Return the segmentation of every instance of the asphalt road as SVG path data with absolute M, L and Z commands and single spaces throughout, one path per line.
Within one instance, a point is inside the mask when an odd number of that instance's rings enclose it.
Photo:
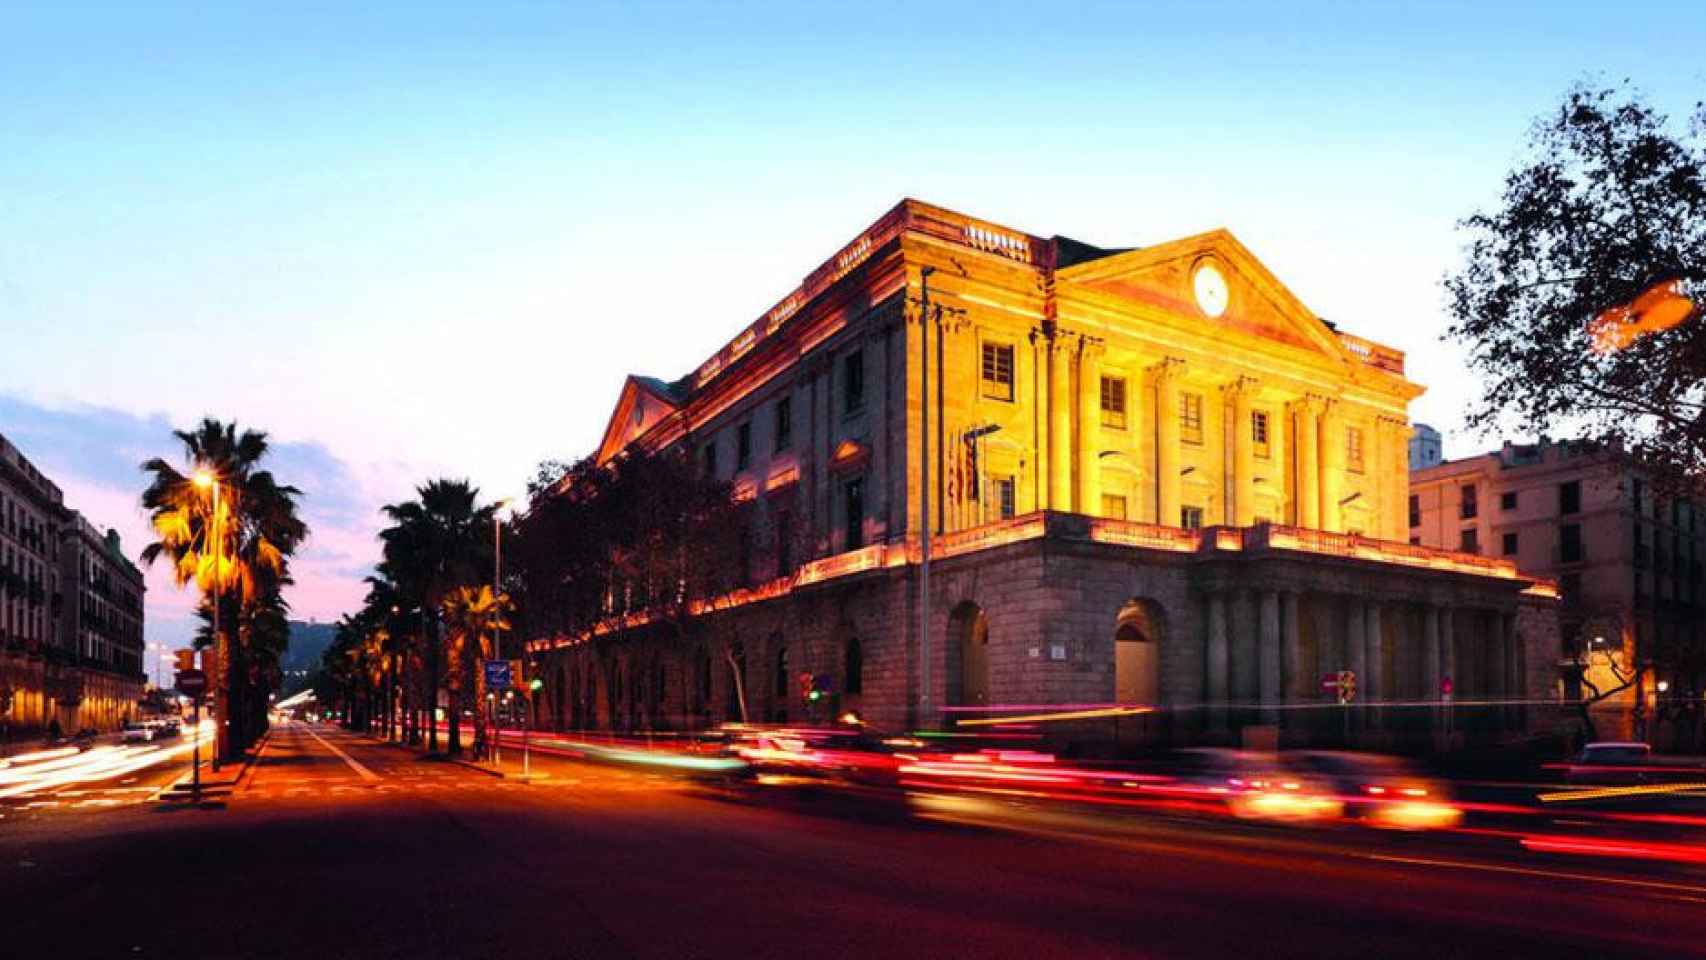
M 250 777 L 216 811 L 129 805 L 94 814 L 0 821 L 0 903 L 7 905 L 3 941 L 11 955 L 66 957 L 812 957 L 1227 957 L 1682 956 L 1706 953 L 1706 874 L 1633 875 L 1488 848 L 1444 847 L 1422 838 L 1354 837 L 1136 817 L 1106 829 L 1068 815 L 1008 815 L 997 806 L 945 801 L 925 820 L 855 812 L 809 792 L 768 798 L 708 789 L 666 776 L 553 759 L 538 762 L 552 779 L 531 784 L 502 779 L 328 728 L 293 724 L 278 730 Z

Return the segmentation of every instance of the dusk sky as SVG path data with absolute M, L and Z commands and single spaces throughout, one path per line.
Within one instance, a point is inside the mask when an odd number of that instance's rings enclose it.
M 1630 80 L 1679 121 L 1706 90 L 1706 3 L 1213 5 L 865 4 L 820 13 L 810 4 L 692 6 L 625 3 L 433 9 L 431 4 L 292 4 L 240 13 L 208 7 L 8 5 L 0 28 L 0 426 L 97 525 L 118 527 L 133 558 L 147 540 L 138 463 L 177 451 L 168 430 L 209 414 L 270 431 L 279 445 L 274 470 L 303 488 L 314 537 L 297 565 L 296 614 L 328 620 L 358 604 L 376 547 L 377 508 L 432 475 L 468 476 L 494 498 L 519 491 L 537 460 L 584 455 L 598 439 L 625 370 L 673 378 L 691 369 L 904 195 L 1035 233 L 1133 247 L 1225 225 L 1322 317 L 1408 352 L 1410 377 L 1430 387 L 1411 416 L 1452 431 L 1473 389 L 1444 331 L 1440 278 L 1457 260 L 1456 219 L 1494 200 L 1531 123 L 1579 79 Z M 184 643 L 191 600 L 159 569 L 149 575 L 148 640 Z M 1447 454 L 1463 454 L 1494 441 L 1456 434 Z

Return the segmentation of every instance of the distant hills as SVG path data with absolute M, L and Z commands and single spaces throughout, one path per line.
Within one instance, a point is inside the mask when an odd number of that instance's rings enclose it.
M 289 645 L 281 661 L 281 668 L 284 674 L 281 685 L 280 696 L 288 696 L 302 689 L 315 669 L 320 665 L 322 654 L 332 644 L 335 634 L 336 624 L 291 620 L 289 624 Z

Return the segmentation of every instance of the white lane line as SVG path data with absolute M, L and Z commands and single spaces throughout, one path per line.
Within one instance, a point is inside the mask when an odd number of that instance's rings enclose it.
M 1555 871 L 1462 861 L 1369 854 L 1360 854 L 1361 859 L 1403 864 L 1440 867 L 1529 876 L 1553 880 L 1572 880 L 1617 885 L 1675 894 L 1693 895 L 1684 898 L 1693 900 L 1706 893 L 1706 888 L 1682 884 L 1621 878 L 1605 875 Z
M 343 760 L 349 767 L 366 780 L 374 783 L 382 778 L 375 774 L 343 751 L 323 738 L 310 727 L 304 727 L 305 731 L 327 749 Z

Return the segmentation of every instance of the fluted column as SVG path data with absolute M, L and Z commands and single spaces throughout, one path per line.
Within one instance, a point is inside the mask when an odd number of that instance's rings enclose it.
M 1049 445 L 1049 488 L 1048 505 L 1051 510 L 1071 511 L 1071 459 L 1073 447 L 1071 440 L 1071 397 L 1067 334 L 1057 328 L 1047 342 L 1049 365 Z
M 1172 357 L 1151 368 L 1151 378 L 1155 395 L 1155 451 L 1157 523 L 1168 526 L 1180 525 L 1181 520 L 1181 495 L 1179 453 L 1180 434 L 1179 425 L 1179 380 L 1183 371 L 1183 361 Z
M 1241 377 L 1222 388 L 1226 401 L 1226 412 L 1233 426 L 1232 446 L 1227 461 L 1227 473 L 1231 479 L 1232 501 L 1228 508 L 1225 522 L 1240 527 L 1248 527 L 1254 523 L 1254 446 L 1251 425 L 1252 400 L 1257 387 L 1257 380 L 1249 377 Z
M 1367 680 L 1361 685 L 1367 692 L 1367 699 L 1372 702 L 1387 698 L 1390 694 L 1387 689 L 1385 665 L 1387 657 L 1381 607 L 1378 602 L 1370 601 L 1365 604 L 1366 620 L 1365 632 L 1367 651 Z
M 1380 452 L 1381 473 L 1378 486 L 1381 494 L 1379 536 L 1402 542 L 1407 540 L 1409 535 L 1408 520 L 1408 428 L 1401 420 L 1382 416 L 1377 422 L 1377 441 Z
M 1303 676 L 1301 631 L 1300 626 L 1300 599 L 1297 593 L 1288 591 L 1281 594 L 1282 647 L 1281 658 L 1282 686 L 1285 702 L 1309 698 L 1311 693 L 1307 684 L 1308 678 Z
M 1102 343 L 1083 336 L 1079 341 L 1079 418 L 1077 462 L 1078 490 L 1077 513 L 1096 515 L 1101 514 L 1101 497 L 1099 455 L 1102 447 L 1101 408 L 1101 355 L 1104 348 Z M 1126 400 L 1128 425 L 1132 416 L 1130 396 Z
M 1277 704 L 1283 700 L 1282 687 L 1280 608 L 1278 592 L 1271 590 L 1262 590 L 1259 596 L 1258 635 L 1258 699 L 1263 706 L 1262 717 L 1264 723 L 1275 723 L 1278 718 Z
M 1345 425 L 1339 402 L 1329 399 L 1324 402 L 1317 441 L 1320 476 L 1320 529 L 1336 532 L 1343 532 L 1342 504 L 1345 473 Z
M 1294 421 L 1295 445 L 1293 456 L 1295 485 L 1294 496 L 1296 525 L 1316 530 L 1320 527 L 1319 504 L 1318 420 L 1320 398 L 1309 396 L 1293 403 L 1291 408 Z
M 1230 667 L 1229 657 L 1230 643 L 1228 624 L 1227 595 L 1220 592 L 1213 592 L 1208 597 L 1208 625 L 1207 648 L 1205 654 L 1206 690 L 1207 700 L 1216 707 L 1223 707 L 1228 698 Z
M 1364 685 L 1368 671 L 1366 661 L 1366 624 L 1363 600 L 1359 597 L 1352 596 L 1340 599 L 1345 609 L 1343 618 L 1346 624 L 1346 635 L 1342 667 L 1354 672 L 1357 679 L 1357 696 L 1360 701 L 1365 691 Z
M 1425 701 L 1437 699 L 1439 695 L 1441 676 L 1440 642 L 1441 632 L 1441 611 L 1437 606 L 1427 605 L 1424 611 L 1424 626 L 1421 646 L 1422 652 L 1421 662 L 1422 668 L 1420 699 Z

